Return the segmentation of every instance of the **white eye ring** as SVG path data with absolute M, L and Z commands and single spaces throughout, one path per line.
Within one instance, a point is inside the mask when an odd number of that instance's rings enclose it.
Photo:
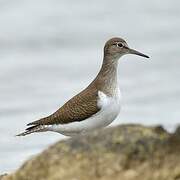
M 123 48 L 124 46 L 124 44 L 120 42 L 121 43 L 117 43 L 117 47 Z

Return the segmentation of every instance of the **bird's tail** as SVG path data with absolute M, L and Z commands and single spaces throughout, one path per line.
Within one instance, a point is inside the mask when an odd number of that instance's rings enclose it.
M 33 126 L 32 126 L 26 129 L 25 132 L 15 135 L 18 136 L 25 136 L 31 134 L 31 133 L 40 132 L 46 131 L 46 128 L 42 125 L 35 125 Z

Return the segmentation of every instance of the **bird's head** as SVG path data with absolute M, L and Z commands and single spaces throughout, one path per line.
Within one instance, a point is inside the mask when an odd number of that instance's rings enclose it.
M 113 58 L 114 59 L 118 59 L 122 56 L 126 54 L 133 54 L 141 56 L 147 58 L 148 58 L 150 57 L 140 52 L 130 48 L 129 47 L 125 40 L 124 40 L 121 38 L 116 37 L 114 38 L 113 38 L 107 41 L 104 47 L 104 54 L 105 56 L 109 56 Z

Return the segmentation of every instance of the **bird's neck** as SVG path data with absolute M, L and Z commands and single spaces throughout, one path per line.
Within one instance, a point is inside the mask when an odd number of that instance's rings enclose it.
M 108 56 L 104 56 L 103 63 L 101 68 L 95 80 L 96 88 L 97 86 L 98 90 L 102 91 L 108 95 L 110 96 L 114 96 L 115 95 L 118 88 L 117 67 L 118 69 L 118 59 L 112 59 L 115 57 Z

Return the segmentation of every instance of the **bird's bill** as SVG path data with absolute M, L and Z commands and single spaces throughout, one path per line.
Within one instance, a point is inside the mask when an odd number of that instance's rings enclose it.
M 148 58 L 150 57 L 146 55 L 133 49 L 130 49 L 129 47 L 129 53 L 132 54 L 138 55 L 146 58 Z

